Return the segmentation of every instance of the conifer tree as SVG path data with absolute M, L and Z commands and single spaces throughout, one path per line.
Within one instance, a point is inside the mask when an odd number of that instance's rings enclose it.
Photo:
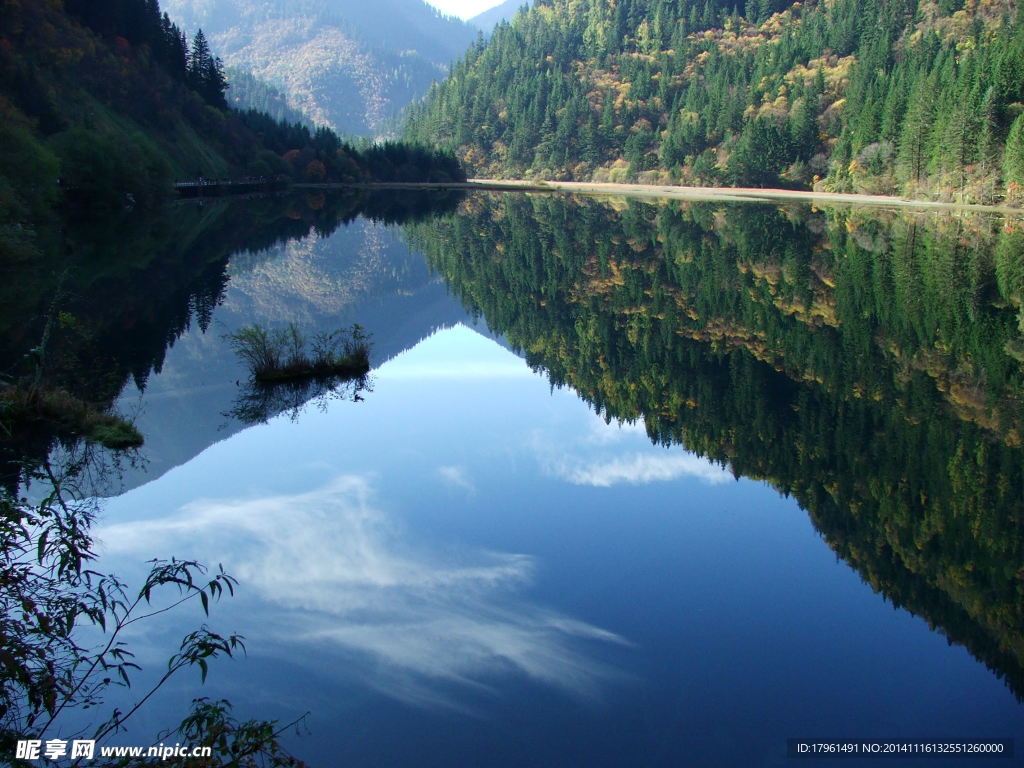
M 1004 180 L 1007 185 L 1014 184 L 1024 187 L 1024 113 L 1014 120 L 1009 133 L 1003 158 L 1003 172 Z
M 226 106 L 225 92 L 227 88 L 227 83 L 221 59 L 212 54 L 203 31 L 199 28 L 193 41 L 191 53 L 189 60 L 189 74 L 188 81 L 191 87 L 195 90 L 210 104 L 222 108 Z
M 189 58 L 189 83 L 196 90 L 202 92 L 204 80 L 211 64 L 212 56 L 204 33 L 200 28 L 194 37 Z
M 928 145 L 932 124 L 934 108 L 934 94 L 927 88 L 919 88 L 914 95 L 907 112 L 900 138 L 898 161 L 898 172 L 903 179 L 920 182 L 926 170 Z

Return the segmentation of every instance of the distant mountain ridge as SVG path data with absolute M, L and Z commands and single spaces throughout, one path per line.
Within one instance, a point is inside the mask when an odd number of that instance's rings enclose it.
M 286 93 L 290 107 L 308 116 L 313 122 L 350 135 L 385 136 L 394 120 L 409 102 L 425 93 L 432 82 L 445 77 L 449 63 L 462 54 L 476 37 L 476 27 L 444 15 L 421 0 L 300 0 L 296 2 L 244 0 L 167 0 L 163 5 L 174 20 L 188 30 L 202 28 L 227 66 L 245 69 Z
M 531 5 L 530 0 L 504 0 L 506 1 L 471 18 L 469 23 L 489 34 L 499 23 L 510 20 L 518 12 L 521 7 Z

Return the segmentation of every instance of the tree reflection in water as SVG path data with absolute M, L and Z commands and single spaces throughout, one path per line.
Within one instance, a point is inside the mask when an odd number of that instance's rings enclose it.
M 891 602 L 925 618 L 988 665 L 1020 698 L 1024 693 L 1024 374 L 1021 368 L 1024 227 L 1019 220 L 960 213 L 933 215 L 848 208 L 665 202 L 660 204 L 507 194 L 472 198 L 463 216 L 408 227 L 409 236 L 462 300 L 558 386 L 571 386 L 607 419 L 641 420 L 653 442 L 683 446 L 748 477 L 764 479 L 799 501 L 831 547 Z

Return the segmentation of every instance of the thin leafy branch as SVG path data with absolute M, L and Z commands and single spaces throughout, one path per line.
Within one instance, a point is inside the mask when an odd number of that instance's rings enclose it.
M 96 499 L 76 497 L 47 465 L 40 477 L 49 481 L 50 492 L 38 503 L 0 491 L 0 634 L 5 640 L 0 652 L 0 748 L 5 754 L 17 739 L 42 739 L 61 733 L 72 712 L 98 709 L 111 686 L 130 688 L 133 675 L 141 669 L 123 636 L 127 627 L 177 609 L 188 601 L 198 601 L 207 616 L 213 602 L 234 594 L 238 581 L 218 565 L 211 573 L 201 562 L 176 558 L 151 560 L 147 576 L 134 592 L 114 575 L 97 571 L 90 529 L 98 511 Z M 245 652 L 244 638 L 237 634 L 221 634 L 204 625 L 185 634 L 162 674 L 126 709 L 115 708 L 92 732 L 98 746 L 117 732 L 174 676 L 194 667 L 204 683 L 213 660 Z M 240 762 L 226 751 L 221 762 L 207 762 L 202 765 L 271 766 L 300 765 L 276 742 L 280 731 L 274 721 L 237 722 L 230 717 L 227 702 L 218 704 L 215 732 L 198 731 L 200 725 L 214 723 L 211 712 L 200 718 L 195 709 L 177 730 L 187 727 L 194 744 L 207 744 L 216 740 L 235 739 L 249 762 Z M 91 626 L 103 633 L 100 642 L 82 640 L 96 634 L 80 631 Z M 243 729 L 235 736 L 230 733 L 235 725 Z

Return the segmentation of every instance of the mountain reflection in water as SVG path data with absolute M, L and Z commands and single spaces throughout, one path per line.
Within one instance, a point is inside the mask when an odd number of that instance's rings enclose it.
M 135 408 L 147 443 L 114 483 L 98 533 L 108 565 L 130 573 L 137 559 L 176 554 L 224 564 L 240 581 L 240 595 L 217 608 L 217 619 L 248 636 L 251 658 L 211 670 L 211 690 L 265 715 L 291 719 L 309 708 L 311 734 L 292 746 L 313 764 L 628 764 L 647 754 L 652 765 L 780 765 L 787 737 L 857 735 L 874 738 L 986 735 L 1017 737 L 1024 678 L 1024 508 L 1022 318 L 1024 230 L 1017 221 L 985 216 L 703 203 L 600 201 L 541 195 L 497 194 L 447 199 L 433 215 L 422 200 L 397 217 L 378 199 L 377 222 L 358 217 L 360 201 L 326 198 L 217 204 L 138 229 L 152 270 L 91 245 L 92 271 L 68 304 L 83 331 L 58 338 L 59 380 L 92 399 Z M 330 331 L 360 321 L 373 335 L 372 389 L 361 403 L 338 399 L 250 429 L 229 416 L 243 373 L 222 335 L 252 321 Z M 32 347 L 40 327 L 7 322 L 4 343 L 14 358 Z M 161 624 L 139 639 L 145 657 L 159 659 L 174 627 Z M 27 448 L 38 459 L 67 437 L 41 433 Z M 41 279 L 29 293 L 45 308 L 54 286 Z M 180 683 L 175 695 L 196 695 L 192 683 Z

